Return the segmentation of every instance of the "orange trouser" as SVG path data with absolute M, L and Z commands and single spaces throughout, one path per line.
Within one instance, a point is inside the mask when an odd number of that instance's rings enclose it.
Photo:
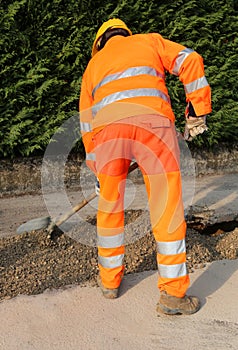
M 145 115 L 127 118 L 107 126 L 94 136 L 97 174 L 100 184 L 100 194 L 98 204 L 97 223 L 98 245 L 98 260 L 100 273 L 103 285 L 107 288 L 117 288 L 120 284 L 124 270 L 123 261 L 125 249 L 124 244 L 124 200 L 125 184 L 129 166 L 132 159 L 136 160 L 143 175 L 148 197 L 152 229 L 157 245 L 157 258 L 159 274 L 158 286 L 160 290 L 165 290 L 170 294 L 180 297 L 184 296 L 189 284 L 189 278 L 186 268 L 186 253 L 185 244 L 186 224 L 184 218 L 181 183 L 181 178 L 179 166 L 179 150 L 174 123 L 167 118 L 156 115 Z

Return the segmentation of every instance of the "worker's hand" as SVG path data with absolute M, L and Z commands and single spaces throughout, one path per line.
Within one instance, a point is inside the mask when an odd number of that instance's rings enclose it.
M 186 116 L 186 122 L 184 134 L 184 139 L 188 141 L 190 141 L 199 134 L 202 134 L 203 132 L 208 130 L 208 128 L 206 124 L 206 116 L 196 117 Z
M 208 129 L 206 125 L 206 115 L 202 116 L 197 116 L 195 112 L 194 108 L 191 102 L 189 101 L 186 107 L 185 113 L 186 125 L 185 124 L 184 138 L 185 140 L 190 141 L 199 134 L 201 134 Z
M 95 184 L 95 191 L 96 195 L 99 195 L 100 193 L 100 185 L 98 177 Z

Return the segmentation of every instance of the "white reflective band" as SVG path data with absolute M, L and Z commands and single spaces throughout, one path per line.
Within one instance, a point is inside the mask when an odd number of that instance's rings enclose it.
M 166 265 L 158 264 L 158 268 L 160 276 L 164 278 L 176 278 L 181 277 L 187 275 L 186 263 L 180 263 L 182 264 Z
M 179 52 L 177 58 L 176 58 L 174 66 L 172 72 L 173 74 L 178 75 L 179 73 L 180 68 L 184 61 L 188 56 L 190 53 L 194 52 L 194 50 L 187 48 Z
M 157 251 L 159 254 L 166 255 L 174 255 L 184 253 L 186 252 L 186 248 L 185 241 L 183 238 L 183 240 L 179 240 L 170 242 L 161 242 L 157 241 Z
M 114 268 L 122 266 L 123 262 L 124 254 L 120 254 L 122 255 L 119 255 L 111 257 L 106 257 L 98 256 L 98 263 L 104 267 L 107 268 Z
M 86 160 L 90 160 L 95 161 L 96 159 L 95 153 L 87 153 L 86 156 Z
M 188 84 L 184 85 L 185 92 L 188 94 L 189 93 L 191 93 L 206 86 L 208 86 L 208 84 L 207 80 L 205 76 L 202 77 Z
M 86 132 L 91 132 L 91 124 L 89 123 L 84 122 L 80 122 L 80 127 L 81 131 Z
M 161 73 L 160 73 L 155 69 L 151 67 L 146 66 L 142 66 L 138 67 L 132 67 L 125 70 L 125 71 L 113 74 L 107 76 L 99 82 L 93 90 L 92 93 L 93 98 L 97 89 L 104 85 L 113 81 L 129 77 L 137 76 L 142 75 L 148 75 L 163 78 L 164 80 L 164 75 Z
M 99 236 L 98 234 L 98 246 L 102 247 L 103 248 L 114 248 L 122 246 L 124 242 L 124 233 L 123 233 L 112 236 Z
M 166 102 L 170 103 L 170 99 L 168 95 L 167 95 L 163 92 L 157 89 L 151 88 L 138 88 L 140 89 L 135 89 L 127 90 L 111 94 L 102 99 L 101 101 L 92 107 L 92 113 L 94 117 L 98 111 L 107 105 L 114 102 L 129 98 L 138 97 L 147 97 L 145 96 L 152 97 L 159 97 L 166 101 Z

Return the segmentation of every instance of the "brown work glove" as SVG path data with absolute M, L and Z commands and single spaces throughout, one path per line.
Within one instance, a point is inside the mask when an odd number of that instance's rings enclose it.
M 190 141 L 195 137 L 198 135 L 203 133 L 203 132 L 208 130 L 208 128 L 206 125 L 206 116 L 198 117 L 194 117 L 188 116 L 190 117 L 186 117 L 186 122 L 184 134 L 184 139 L 188 141 Z
M 206 125 L 206 115 L 202 116 L 196 116 L 196 115 L 195 111 L 191 102 L 189 102 L 186 107 L 185 113 L 186 125 L 185 124 L 184 138 L 185 140 L 190 141 L 199 134 L 202 134 L 203 132 L 208 130 L 208 128 Z

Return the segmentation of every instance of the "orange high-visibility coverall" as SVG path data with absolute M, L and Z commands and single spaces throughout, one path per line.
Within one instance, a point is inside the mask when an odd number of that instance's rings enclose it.
M 126 177 L 131 160 L 136 160 L 142 172 L 148 195 L 152 228 L 157 245 L 157 257 L 159 273 L 158 287 L 172 295 L 184 297 L 189 284 L 189 278 L 186 269 L 186 255 L 185 242 L 186 224 L 184 218 L 183 209 L 178 146 L 174 123 L 175 118 L 172 110 L 168 93 L 165 83 L 165 71 L 177 75 L 184 86 L 187 102 L 191 102 L 197 116 L 211 113 L 211 98 L 210 89 L 204 74 L 203 59 L 196 52 L 181 45 L 165 39 L 157 33 L 139 34 L 126 37 L 116 36 L 109 39 L 104 48 L 91 59 L 83 76 L 80 99 L 80 119 L 82 136 L 86 152 L 86 160 L 89 167 L 98 176 L 100 184 L 100 193 L 97 220 L 99 268 L 103 285 L 107 288 L 117 288 L 120 284 L 124 269 L 123 263 L 124 251 L 124 218 L 123 201 Z

